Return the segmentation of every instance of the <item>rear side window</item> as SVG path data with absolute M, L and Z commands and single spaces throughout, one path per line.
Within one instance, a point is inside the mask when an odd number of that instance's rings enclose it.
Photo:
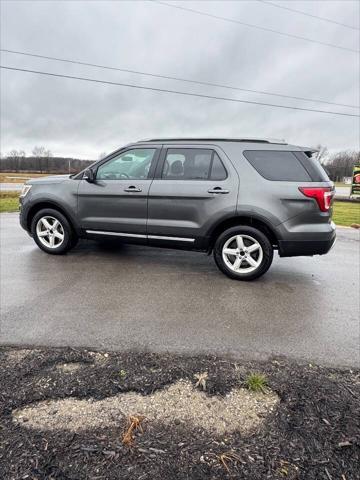
M 268 180 L 277 181 L 299 181 L 310 182 L 312 179 L 300 160 L 295 155 L 293 152 L 279 151 L 264 150 L 260 151 L 243 151 L 245 157 L 261 176 Z
M 207 149 L 188 149 L 168 149 L 167 152 L 162 174 L 162 179 L 181 180 L 224 180 L 227 176 L 226 171 L 219 157 L 215 151 Z

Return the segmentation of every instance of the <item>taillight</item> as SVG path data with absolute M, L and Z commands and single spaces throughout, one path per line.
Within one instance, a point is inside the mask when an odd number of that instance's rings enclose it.
M 324 212 L 328 211 L 331 205 L 332 201 L 335 191 L 330 187 L 299 187 L 300 192 L 306 196 L 315 199 L 321 211 Z

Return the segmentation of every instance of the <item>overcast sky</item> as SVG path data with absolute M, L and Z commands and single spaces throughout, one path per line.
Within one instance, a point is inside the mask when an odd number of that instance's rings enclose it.
M 168 75 L 344 104 L 359 105 L 359 54 L 258 30 L 147 1 L 26 1 L 1 1 L 1 48 L 28 52 L 141 71 Z M 24 149 L 28 155 L 35 145 L 43 145 L 57 155 L 96 159 L 102 151 L 109 152 L 126 143 L 140 139 L 163 136 L 246 136 L 283 138 L 292 143 L 311 146 L 322 144 L 333 150 L 359 148 L 359 118 L 339 116 L 168 94 L 2 70 L 1 75 L 1 152 L 6 153 L 13 149 Z M 356 50 L 360 48 L 359 31 L 295 13 L 254 0 L 250 1 L 189 1 L 172 3 L 206 12 Z M 192 84 L 2 53 L 1 65 L 191 92 L 256 101 L 359 114 L 357 109 Z M 359 28 L 359 1 L 273 1 L 278 4 Z

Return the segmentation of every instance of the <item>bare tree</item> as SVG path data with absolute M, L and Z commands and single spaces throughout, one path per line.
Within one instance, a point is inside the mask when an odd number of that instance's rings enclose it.
M 51 151 L 42 146 L 35 146 L 32 152 L 33 156 L 38 159 L 38 164 L 40 172 L 43 173 L 43 167 L 48 173 L 49 169 L 49 160 L 52 156 L 52 155 Z M 44 168 L 43 162 L 45 163 L 45 167 Z
M 318 152 L 316 157 L 318 161 L 322 164 L 324 164 L 329 154 L 328 148 L 325 146 L 321 146 L 323 145 L 319 144 L 315 147 Z
M 324 165 L 330 177 L 334 181 L 342 181 L 344 177 L 352 177 L 353 167 L 356 164 L 360 164 L 360 151 L 341 151 L 329 156 L 329 157 Z
M 12 159 L 13 163 L 13 167 L 12 167 L 17 173 L 20 169 L 21 171 L 21 166 L 22 160 L 26 155 L 24 151 L 22 150 L 18 150 L 20 151 L 13 149 L 15 150 L 10 151 L 8 155 L 6 156 L 11 159 Z

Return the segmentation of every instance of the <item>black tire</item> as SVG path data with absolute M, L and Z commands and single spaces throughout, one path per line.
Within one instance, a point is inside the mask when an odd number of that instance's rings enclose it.
M 73 230 L 69 222 L 65 216 L 57 210 L 49 208 L 41 210 L 35 214 L 32 220 L 31 225 L 31 232 L 34 239 L 39 248 L 47 253 L 55 255 L 59 255 L 64 254 L 74 247 L 76 245 L 78 238 L 76 234 Z M 51 217 L 55 219 L 60 223 L 61 227 L 61 231 L 63 234 L 63 239 L 60 244 L 60 240 L 54 240 L 56 242 L 58 241 L 58 246 L 54 245 L 54 247 L 49 248 L 42 242 L 38 235 L 37 228 L 39 221 L 45 217 Z
M 270 268 L 273 258 L 273 248 L 269 240 L 265 234 L 254 227 L 246 226 L 236 226 L 228 229 L 221 233 L 217 239 L 214 246 L 214 257 L 216 264 L 220 270 L 230 278 L 243 281 L 251 281 L 263 275 Z M 231 238 L 237 235 L 244 235 L 256 240 L 260 244 L 262 251 L 262 260 L 257 259 L 261 262 L 257 268 L 251 272 L 236 272 L 229 267 L 225 262 L 223 256 L 223 247 Z M 250 265 L 245 261 L 245 267 Z M 231 256 L 230 258 L 235 260 L 235 256 Z M 260 256 L 260 253 L 255 254 Z

